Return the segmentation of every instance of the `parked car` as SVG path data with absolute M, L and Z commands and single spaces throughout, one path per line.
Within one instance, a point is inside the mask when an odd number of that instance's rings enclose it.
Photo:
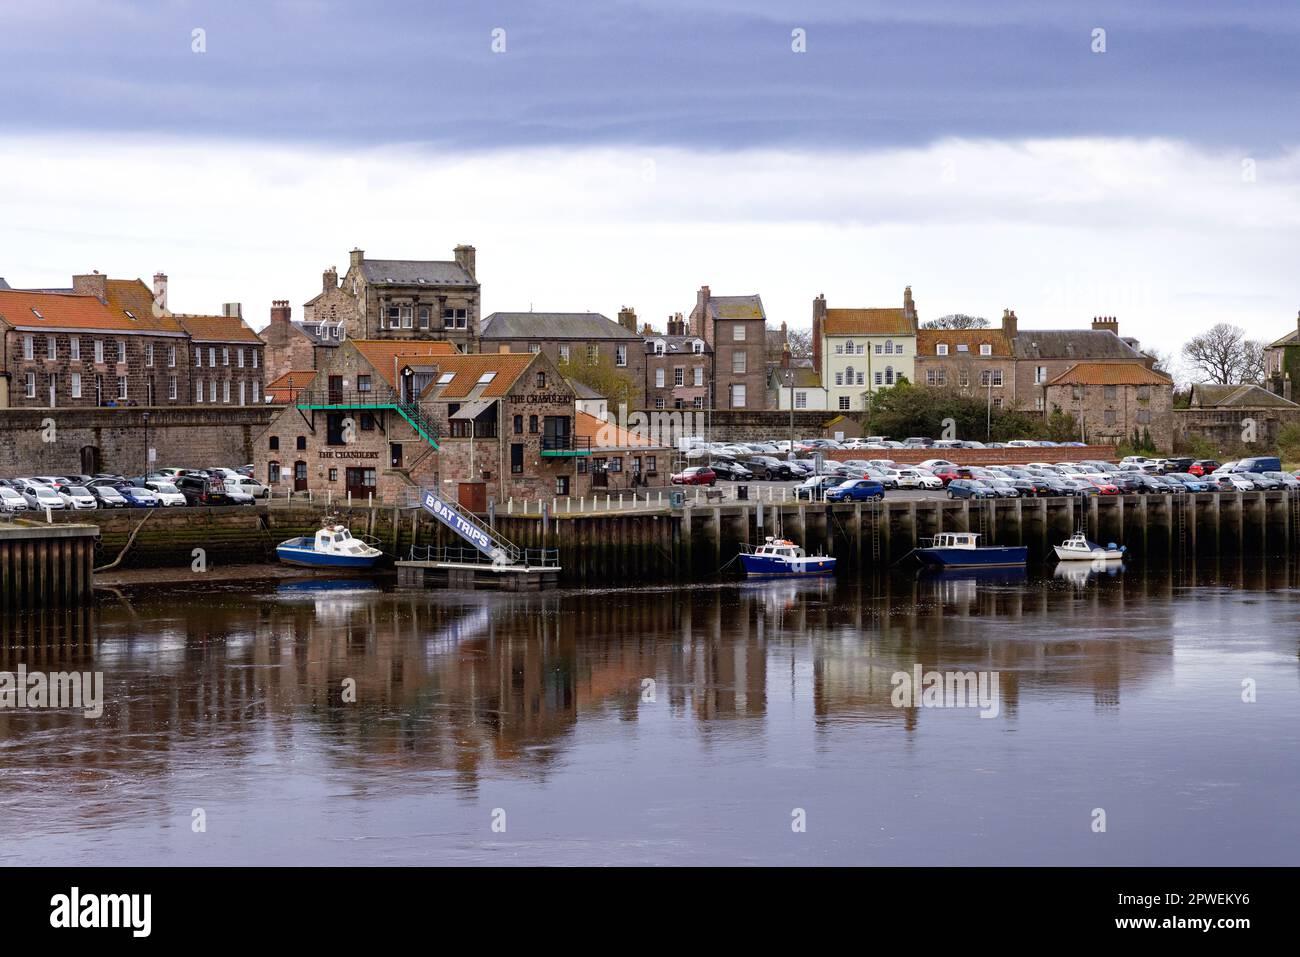
M 1217 471 L 1206 478 L 1215 482 L 1220 491 L 1252 491 L 1256 487 L 1244 474 L 1231 472 Z
M 718 476 L 713 469 L 707 466 L 697 466 L 688 468 L 671 476 L 671 484 L 680 485 L 697 485 L 712 486 L 716 485 Z
M 1258 472 L 1248 471 L 1241 474 L 1253 483 L 1256 489 L 1265 490 L 1276 490 L 1284 487 L 1284 483 L 1279 480 Z
M 12 488 L 5 486 L 0 486 L 0 511 L 12 513 L 28 510 L 29 506 L 24 496 Z
M 146 482 L 144 486 L 155 492 L 159 500 L 159 504 L 164 507 L 185 506 L 187 502 L 184 495 L 173 482 L 165 480 L 151 480 Z
M 997 497 L 996 493 L 978 480 L 972 479 L 957 479 L 950 482 L 947 487 L 947 494 L 950 499 L 961 499 Z
M 77 509 L 94 509 L 98 507 L 97 500 L 90 490 L 82 486 L 67 484 L 59 489 L 58 493 L 64 501 L 66 508 Z
M 157 495 L 153 490 L 132 484 L 128 482 L 124 482 L 115 487 L 126 501 L 129 507 L 138 508 L 154 508 L 161 505 Z
M 829 502 L 848 501 L 877 501 L 884 499 L 885 491 L 883 485 L 876 481 L 865 479 L 851 479 L 826 490 L 824 494 L 825 500 Z
M 794 489 L 796 499 L 805 499 L 811 501 L 821 500 L 829 489 L 836 487 L 844 481 L 836 476 L 826 476 L 814 476 L 806 480 Z
M 30 509 L 37 510 L 51 509 L 60 510 L 65 508 L 64 500 L 53 488 L 43 483 L 32 481 L 25 481 L 18 490 L 22 494 Z
M 938 489 L 943 487 L 943 481 L 935 475 L 927 471 L 917 468 L 903 468 L 897 470 L 896 484 L 900 488 Z
M 92 484 L 85 487 L 96 498 L 97 508 L 128 508 L 128 502 L 118 490 L 111 484 Z
M 1285 488 L 1289 488 L 1300 487 L 1300 479 L 1293 474 L 1281 471 L 1270 471 L 1263 474 L 1270 478 L 1281 482 Z
M 764 480 L 788 481 L 795 477 L 789 464 L 773 457 L 764 455 L 755 455 L 746 460 L 746 465 L 753 474 L 754 478 Z
M 255 498 L 249 493 L 244 491 L 237 480 L 229 479 L 224 482 L 224 490 L 229 499 L 230 504 L 251 506 L 256 504 Z
M 1186 487 L 1187 491 L 1195 493 L 1212 491 L 1211 485 L 1201 477 L 1192 474 L 1188 472 L 1174 472 L 1163 477 L 1179 482 Z
M 1220 467 L 1220 463 L 1212 459 L 1195 460 L 1187 469 L 1187 473 L 1197 476 L 1203 476 L 1212 473 Z
M 984 486 L 992 490 L 995 496 L 1005 498 L 1012 498 L 1019 497 L 1020 493 L 1019 491 L 1010 480 L 1002 478 L 989 478 L 980 480 Z
M 230 504 L 230 500 L 222 485 L 206 477 L 191 473 L 187 473 L 175 482 L 176 487 L 185 497 L 190 506 L 213 506 Z
M 741 481 L 748 481 L 754 478 L 753 472 L 737 462 L 723 459 L 716 459 L 711 467 L 716 477 L 724 480 Z M 227 489 L 232 484 L 227 481 Z

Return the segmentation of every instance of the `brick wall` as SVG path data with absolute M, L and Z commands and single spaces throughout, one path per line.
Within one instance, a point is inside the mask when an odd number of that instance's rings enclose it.
M 68 409 L 0 410 L 0 476 L 110 471 L 130 475 L 140 475 L 145 467 L 145 412 L 148 416 L 148 445 L 157 451 L 155 467 L 236 467 L 252 461 L 254 436 L 260 433 L 277 410 L 267 407 L 216 409 L 185 407 L 178 408 Z

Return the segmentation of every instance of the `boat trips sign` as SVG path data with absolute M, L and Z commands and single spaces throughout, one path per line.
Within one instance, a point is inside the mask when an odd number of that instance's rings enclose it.
M 423 501 L 424 508 L 431 513 L 441 522 L 473 545 L 481 552 L 492 558 L 496 550 L 495 544 L 488 534 L 459 514 L 433 492 L 426 490 Z

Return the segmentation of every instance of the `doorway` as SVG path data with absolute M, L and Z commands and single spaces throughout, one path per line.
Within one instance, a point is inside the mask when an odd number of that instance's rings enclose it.
M 376 493 L 376 470 L 372 468 L 350 467 L 346 469 L 345 478 L 346 491 L 356 498 L 365 498 Z
M 308 490 L 307 462 L 299 460 L 294 463 L 294 491 L 296 492 Z

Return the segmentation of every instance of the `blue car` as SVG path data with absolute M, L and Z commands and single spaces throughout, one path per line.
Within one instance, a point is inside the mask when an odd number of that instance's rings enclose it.
M 128 507 L 143 508 L 151 508 L 158 507 L 161 503 L 157 495 L 153 490 L 137 486 L 124 481 L 116 486 L 117 490 L 126 501 Z
M 953 479 L 948 486 L 948 497 L 953 499 L 962 498 L 987 498 L 998 497 L 998 493 L 990 487 L 984 485 L 979 481 L 967 479 Z
M 827 490 L 824 497 L 827 502 L 853 501 L 877 501 L 883 499 L 885 493 L 883 485 L 878 481 L 867 479 L 849 479 Z

